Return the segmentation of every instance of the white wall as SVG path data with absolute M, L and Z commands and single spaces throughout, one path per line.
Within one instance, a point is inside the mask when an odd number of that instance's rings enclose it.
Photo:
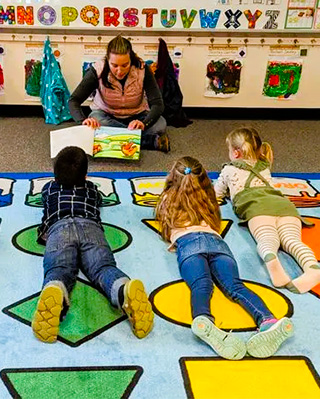
M 228 44 L 243 46 L 247 40 L 247 54 L 243 61 L 244 65 L 241 74 L 241 82 L 240 93 L 232 98 L 224 99 L 204 97 L 205 74 L 208 61 L 209 47 L 213 36 L 198 36 L 194 34 L 190 36 L 162 36 L 170 46 L 176 46 L 183 49 L 183 56 L 180 60 L 180 76 L 179 81 L 184 97 L 184 105 L 196 107 L 247 107 L 320 108 L 320 98 L 319 94 L 320 82 L 319 64 L 320 56 L 320 39 L 314 36 L 306 37 L 298 34 L 291 38 L 277 32 L 277 35 L 262 38 L 265 42 L 261 44 L 261 37 L 248 35 L 245 37 L 229 35 L 214 37 L 214 46 L 227 46 L 227 40 L 233 40 Z M 261 96 L 270 49 L 270 45 L 278 44 L 279 40 L 283 40 L 281 45 L 293 45 L 295 40 L 297 45 L 308 50 L 307 57 L 302 57 L 303 61 L 302 75 L 297 96 L 293 100 L 281 101 Z M 43 42 L 46 37 L 42 34 L 20 33 L 0 33 L 0 45 L 5 48 L 4 62 L 5 84 L 5 94 L 0 96 L 0 104 L 36 104 L 40 102 L 25 100 L 24 78 L 25 43 Z M 81 67 L 83 59 L 83 43 L 105 44 L 114 36 L 80 35 L 71 34 L 68 30 L 68 34 L 60 34 L 50 35 L 51 43 L 58 43 L 62 53 L 61 62 L 63 73 L 71 92 L 81 80 Z M 132 36 L 133 49 L 143 58 L 145 44 L 152 44 L 157 45 L 159 36 L 155 34 L 147 36 Z

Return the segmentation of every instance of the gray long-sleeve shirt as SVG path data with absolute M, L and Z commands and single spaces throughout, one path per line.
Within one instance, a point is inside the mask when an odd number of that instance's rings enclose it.
M 99 80 L 95 68 L 91 66 L 88 70 L 80 83 L 71 95 L 69 101 L 69 110 L 74 120 L 79 123 L 80 123 L 87 118 L 82 109 L 81 105 L 90 95 L 93 91 L 99 88 Z M 150 110 L 143 121 L 146 128 L 154 124 L 159 118 L 164 110 L 164 106 L 160 90 L 154 76 L 147 65 L 145 65 L 145 75 L 143 84 L 143 88 L 145 92 Z

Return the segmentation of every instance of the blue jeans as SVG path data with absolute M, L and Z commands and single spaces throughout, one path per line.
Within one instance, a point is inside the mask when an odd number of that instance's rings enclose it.
M 144 120 L 148 112 L 146 111 L 128 118 L 116 118 L 102 110 L 93 110 L 88 117 L 92 117 L 96 119 L 100 122 L 101 126 L 118 127 L 123 128 L 127 128 L 129 124 L 132 120 Z M 141 137 L 141 149 L 153 150 L 157 149 L 156 142 L 158 137 L 166 133 L 166 128 L 167 126 L 166 121 L 161 115 L 158 120 L 151 126 L 143 131 Z
M 66 289 L 68 294 L 70 294 L 75 284 L 79 269 L 80 268 L 92 283 L 103 292 L 112 304 L 119 307 L 118 298 L 118 294 L 119 288 L 129 280 L 129 277 L 116 267 L 116 263 L 112 252 L 104 236 L 104 233 L 97 223 L 89 219 L 78 217 L 61 219 L 49 228 L 43 264 L 44 268 L 44 279 L 43 286 L 53 281 L 57 281 L 62 282 Z
M 177 254 L 180 272 L 182 277 L 189 287 L 191 291 L 192 314 L 193 318 L 203 314 L 212 317 L 210 306 L 210 301 L 212 296 L 214 283 L 219 287 L 224 294 L 242 306 L 253 318 L 258 326 L 265 320 L 274 317 L 259 296 L 245 286 L 240 278 L 237 265 L 232 253 L 226 243 L 219 236 L 209 233 L 200 232 L 196 233 L 190 233 L 181 237 L 177 241 Z

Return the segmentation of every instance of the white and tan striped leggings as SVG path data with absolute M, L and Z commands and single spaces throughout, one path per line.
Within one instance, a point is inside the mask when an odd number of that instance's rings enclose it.
M 259 254 L 265 262 L 267 255 L 274 254 L 277 258 L 277 253 L 280 247 L 286 252 L 292 255 L 304 272 L 312 265 L 317 265 L 317 260 L 312 250 L 302 242 L 301 234 L 302 226 L 299 218 L 290 216 L 257 216 L 248 221 L 248 226 L 250 231 L 257 243 L 257 249 Z

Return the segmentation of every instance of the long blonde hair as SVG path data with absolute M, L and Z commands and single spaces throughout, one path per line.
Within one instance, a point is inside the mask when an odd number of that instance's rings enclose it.
M 271 165 L 273 162 L 273 152 L 272 148 L 270 144 L 266 142 L 262 142 L 257 130 L 251 127 L 244 127 L 233 130 L 229 133 L 226 139 L 226 142 L 229 148 L 241 151 L 243 159 L 246 160 L 256 161 L 260 159 L 265 161 L 266 159 Z
M 186 156 L 180 159 L 175 163 L 166 180 L 164 191 L 162 193 L 156 209 L 156 218 L 160 224 L 161 234 L 166 241 L 170 241 L 170 237 L 172 229 L 195 225 L 200 225 L 203 220 L 208 225 L 214 230 L 219 232 L 221 220 L 219 206 L 217 202 L 215 192 L 212 183 L 205 170 L 199 161 L 191 157 Z

